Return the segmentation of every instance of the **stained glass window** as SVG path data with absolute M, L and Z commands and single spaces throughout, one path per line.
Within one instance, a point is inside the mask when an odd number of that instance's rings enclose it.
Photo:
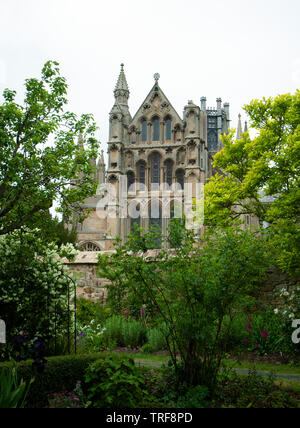
M 127 173 L 127 183 L 128 189 L 129 191 L 133 191 L 133 185 L 135 181 L 135 177 L 133 171 L 132 173 L 131 171 Z
M 169 186 L 172 186 L 173 167 L 173 163 L 172 160 L 168 159 L 165 164 L 166 166 L 166 181 Z
M 180 169 L 176 173 L 176 182 L 180 184 L 182 190 L 184 190 L 184 171 Z
M 146 120 L 143 120 L 142 123 L 142 136 L 141 141 L 147 141 L 147 124 Z
M 171 140 L 171 120 L 172 119 L 168 118 L 166 120 L 166 140 Z
M 156 152 L 152 154 L 151 159 L 151 183 L 155 183 L 160 184 L 160 157 L 159 153 Z
M 159 122 L 159 118 L 157 117 L 156 116 L 153 120 L 153 141 L 159 141 L 159 133 L 160 135 L 159 129 L 160 125 Z

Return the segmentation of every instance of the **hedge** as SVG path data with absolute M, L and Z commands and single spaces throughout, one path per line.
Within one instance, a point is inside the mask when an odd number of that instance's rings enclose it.
M 0 369 L 16 367 L 20 379 L 22 378 L 27 382 L 34 377 L 35 380 L 31 386 L 27 401 L 27 407 L 32 408 L 45 408 L 48 404 L 48 395 L 60 392 L 64 389 L 69 392 L 74 390 L 77 382 L 80 381 L 84 384 L 84 377 L 86 370 L 90 364 L 96 360 L 103 359 L 108 353 L 96 353 L 98 354 L 74 355 L 51 357 L 47 358 L 47 362 L 44 370 L 41 374 L 32 368 L 32 360 L 28 360 L 20 363 L 8 362 L 0 363 Z M 117 354 L 109 353 L 117 358 Z

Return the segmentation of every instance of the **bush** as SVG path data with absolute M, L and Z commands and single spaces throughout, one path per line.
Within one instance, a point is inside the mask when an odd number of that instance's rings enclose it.
M 275 384 L 274 380 L 271 376 L 267 378 L 260 376 L 254 371 L 249 371 L 248 376 L 239 376 L 236 374 L 232 373 L 229 379 L 225 377 L 218 385 L 213 406 L 214 407 L 247 408 L 299 408 L 299 397 L 297 394 L 290 391 L 286 391 Z
M 82 324 L 89 324 L 93 320 L 98 324 L 103 324 L 109 315 L 109 308 L 107 308 L 100 302 L 93 302 L 90 300 L 83 298 L 79 298 L 77 301 L 77 309 L 76 313 L 77 321 Z
M 210 394 L 208 388 L 204 386 L 200 385 L 188 389 L 187 393 L 182 397 L 179 398 L 177 403 L 179 408 L 203 408 L 208 407 L 209 404 L 208 399 Z
M 114 407 L 118 408 L 131 407 L 140 407 L 146 394 L 142 389 L 144 382 L 142 373 L 135 365 L 133 360 L 128 357 L 122 357 L 116 358 L 108 355 L 104 360 L 99 360 L 91 364 L 86 373 L 85 379 L 88 389 L 88 399 L 92 402 L 92 406 L 96 408 L 109 408 Z
M 70 392 L 74 390 L 78 381 L 84 382 L 85 372 L 90 364 L 94 361 L 100 358 L 104 358 L 104 354 L 91 354 L 83 356 L 84 355 L 53 357 L 48 358 L 43 373 L 37 373 L 32 366 L 32 360 L 28 360 L 23 362 L 17 363 L 16 368 L 19 378 L 21 378 L 28 384 L 33 377 L 35 379 L 31 386 L 27 399 L 27 407 L 34 408 L 43 408 L 47 406 L 48 402 L 48 397 L 51 395 L 65 390 Z M 0 363 L 0 373 L 4 369 L 11 369 L 14 367 L 14 363 L 8 362 Z
M 56 335 L 64 334 L 67 327 L 68 317 L 68 294 L 70 290 L 72 300 L 73 282 L 66 274 L 63 263 L 59 260 L 59 256 L 68 256 L 70 260 L 77 252 L 71 244 L 59 248 L 53 244 L 45 244 L 41 239 L 37 230 L 33 231 L 22 229 L 13 233 L 0 237 L 0 255 L 1 259 L 0 272 L 0 316 L 6 322 L 7 330 L 7 341 L 6 354 L 2 359 L 7 360 L 9 355 L 16 359 L 20 357 L 20 349 L 11 351 L 13 339 L 18 338 L 18 346 L 22 340 L 22 355 L 25 351 L 25 357 L 30 358 L 33 343 L 38 339 L 47 342 Z
M 123 323 L 126 321 L 122 318 L 124 317 L 114 315 L 113 316 L 107 319 L 105 323 L 105 328 L 104 337 L 113 341 L 118 345 L 121 346 L 123 345 Z
M 145 327 L 138 321 L 134 320 L 129 320 L 131 321 L 127 321 L 123 322 L 122 329 L 122 340 L 124 345 L 133 349 L 138 348 L 144 345 L 147 339 L 147 331 Z
M 148 251 L 155 237 L 151 232 L 136 230 L 128 238 L 126 243 L 117 245 L 114 253 L 99 256 L 99 274 L 111 282 L 107 285 L 110 301 L 118 305 L 120 311 L 130 307 L 133 301 L 141 308 L 146 305 L 147 311 L 153 319 L 159 314 L 166 324 L 168 350 L 177 375 L 191 386 L 204 385 L 213 390 L 221 363 L 227 351 L 226 346 L 227 338 L 230 334 L 230 328 L 224 329 L 225 317 L 242 310 L 245 306 L 253 302 L 256 287 L 264 275 L 268 262 L 266 255 L 264 238 L 255 236 L 252 232 L 230 229 L 217 231 L 206 236 L 200 242 L 191 230 L 186 230 L 184 225 L 176 224 L 174 230 L 179 237 L 180 244 L 172 252 L 164 248 L 150 256 Z M 180 363 L 177 358 L 178 352 L 181 358 Z
M 297 352 L 297 347 L 292 343 L 291 338 L 292 331 L 291 322 L 286 323 L 269 308 L 263 312 L 249 315 L 239 316 L 233 321 L 230 336 L 227 345 L 228 352 L 235 352 L 239 351 L 250 352 L 254 352 L 263 355 L 281 354 L 282 356 L 286 356 L 294 354 Z
M 104 325 L 105 330 L 103 336 L 103 341 L 107 343 L 111 343 L 115 342 L 116 345 L 121 346 L 128 347 L 134 349 L 143 346 L 147 339 L 147 333 L 146 329 L 140 321 L 134 320 L 127 320 L 123 317 L 114 315 L 107 319 Z
M 153 350 L 150 352 L 154 352 L 162 350 L 166 350 L 167 348 L 166 338 L 167 332 L 166 326 L 162 323 L 159 327 L 153 328 L 148 331 L 147 336 L 149 348 Z

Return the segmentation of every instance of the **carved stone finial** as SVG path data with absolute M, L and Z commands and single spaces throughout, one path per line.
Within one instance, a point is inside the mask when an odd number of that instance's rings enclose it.
M 155 73 L 154 76 L 154 78 L 156 82 L 157 83 L 160 77 L 160 74 L 159 73 Z
M 121 63 L 121 71 L 124 71 L 124 63 Z

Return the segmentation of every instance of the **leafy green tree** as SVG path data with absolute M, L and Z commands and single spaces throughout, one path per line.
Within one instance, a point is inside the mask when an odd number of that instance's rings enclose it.
M 41 213 L 37 213 L 30 219 L 26 222 L 26 226 L 31 229 L 38 229 L 38 232 L 42 239 L 45 243 L 56 243 L 59 247 L 68 243 L 73 243 L 71 244 L 76 245 L 77 241 L 77 233 L 73 225 L 69 230 L 62 219 L 61 220 L 56 217 L 52 217 L 50 211 L 46 211 Z
M 48 344 L 53 341 L 55 336 L 66 336 L 66 328 L 69 320 L 68 309 L 68 295 L 72 304 L 74 287 L 73 282 L 59 257 L 68 257 L 71 261 L 76 255 L 76 251 L 70 243 L 59 249 L 54 243 L 45 244 L 38 231 L 31 231 L 23 228 L 0 237 L 0 255 L 1 259 L 0 272 L 0 314 L 7 326 L 7 343 L 11 344 L 12 339 L 21 332 L 26 333 L 26 346 L 32 344 L 34 340 L 43 339 Z
M 224 148 L 214 156 L 214 166 L 225 174 L 216 174 L 205 187 L 205 223 L 212 226 L 229 225 L 240 221 L 242 215 L 256 215 L 261 222 L 266 222 L 270 225 L 269 230 L 273 243 L 279 250 L 276 257 L 280 267 L 290 273 L 299 273 L 300 259 L 300 232 L 299 227 L 300 207 L 300 92 L 298 89 L 294 95 L 287 94 L 271 98 L 253 101 L 244 107 L 250 118 L 252 127 L 257 130 L 257 135 L 252 141 L 248 132 L 243 134 L 239 140 L 234 140 L 234 130 L 222 137 Z
M 25 85 L 26 89 L 24 103 L 20 106 L 15 100 L 16 92 L 6 89 L 3 93 L 3 102 L 0 107 L 0 236 L 20 228 L 37 214 L 47 213 L 53 202 L 57 202 L 66 219 L 71 215 L 74 209 L 81 215 L 80 201 L 94 193 L 96 185 L 92 176 L 94 171 L 91 160 L 97 157 L 98 143 L 94 138 L 94 134 L 97 128 L 91 115 L 85 114 L 78 119 L 74 113 L 63 111 L 66 103 L 67 86 L 65 78 L 60 76 L 58 63 L 49 61 L 43 67 L 40 79 L 35 78 L 27 79 Z M 84 144 L 77 144 L 78 135 L 83 139 Z
M 185 230 L 183 225 L 178 222 L 173 224 L 174 228 L 178 229 L 176 235 L 182 237 L 180 246 L 171 250 L 147 250 L 155 237 L 152 232 L 144 232 L 142 241 L 140 231 L 136 230 L 130 236 L 127 243 L 117 245 L 115 254 L 99 256 L 100 276 L 110 279 L 111 283 L 107 285 L 110 303 L 117 306 L 119 311 L 124 311 L 134 303 L 145 308 L 145 314 L 163 326 L 167 344 L 178 379 L 193 385 L 204 384 L 213 390 L 221 363 L 226 351 L 226 345 L 230 332 L 231 322 L 238 310 L 253 301 L 251 297 L 254 293 L 255 284 L 260 280 L 266 266 L 263 238 L 256 238 L 249 232 L 230 229 L 210 236 L 199 242 L 191 231 Z M 180 363 L 177 358 L 179 352 L 181 358 Z

